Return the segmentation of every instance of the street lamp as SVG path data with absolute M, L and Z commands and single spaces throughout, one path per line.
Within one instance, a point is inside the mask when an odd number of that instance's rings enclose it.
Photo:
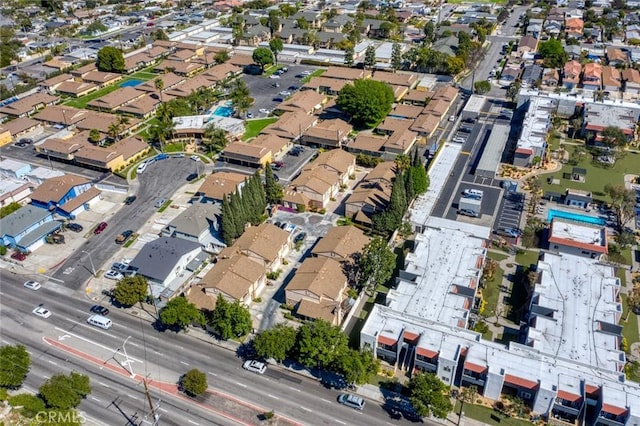
M 97 276 L 96 271 L 93 263 L 92 258 L 90 253 L 84 250 L 82 250 L 82 253 L 86 253 L 88 256 L 91 268 L 92 273 L 95 278 Z

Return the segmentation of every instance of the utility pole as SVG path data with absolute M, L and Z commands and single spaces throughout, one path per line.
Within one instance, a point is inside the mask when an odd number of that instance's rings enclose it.
M 147 383 L 147 378 L 144 378 L 143 381 L 144 388 L 146 397 L 150 407 L 152 418 L 153 416 L 153 426 L 155 426 L 159 425 L 159 423 L 160 415 L 156 412 L 156 408 L 151 398 Z

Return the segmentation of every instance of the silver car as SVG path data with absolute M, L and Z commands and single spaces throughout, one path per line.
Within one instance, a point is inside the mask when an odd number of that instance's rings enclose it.
M 266 364 L 262 362 L 255 360 L 248 360 L 243 364 L 243 368 L 248 371 L 253 372 L 259 374 L 263 374 L 266 370 Z

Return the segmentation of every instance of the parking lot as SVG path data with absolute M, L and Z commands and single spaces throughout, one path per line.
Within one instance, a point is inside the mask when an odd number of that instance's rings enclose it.
M 521 193 L 513 192 L 505 192 L 498 212 L 496 217 L 494 229 L 511 228 L 520 228 L 520 221 L 522 213 L 524 207 L 525 195 Z
M 272 111 L 280 102 L 273 99 L 284 97 L 279 93 L 283 91 L 295 92 L 292 86 L 301 87 L 304 83 L 301 82 L 302 78 L 295 77 L 306 71 L 311 72 L 316 71 L 316 67 L 300 65 L 287 65 L 288 71 L 277 78 L 244 74 L 243 77 L 250 91 L 251 95 L 254 99 L 254 103 L 249 111 L 256 118 L 263 117 L 269 115 L 259 111 L 261 110 Z

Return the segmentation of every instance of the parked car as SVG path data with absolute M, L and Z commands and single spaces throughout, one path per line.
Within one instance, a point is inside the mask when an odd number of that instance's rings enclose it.
M 23 138 L 18 141 L 19 144 L 28 145 L 26 144 L 31 144 L 33 143 L 33 139 L 27 138 Z
M 448 119 L 448 121 L 452 122 L 456 120 L 454 119 L 457 118 L 453 115 L 451 115 Z
M 121 245 L 125 243 L 132 236 L 134 232 L 131 230 L 125 230 L 115 238 L 115 243 Z
M 23 284 L 24 286 L 25 287 L 33 290 L 37 290 L 41 288 L 41 284 L 37 283 L 39 282 L 31 281 L 27 281 Z
M 283 102 L 284 100 L 284 98 L 280 97 L 275 97 L 271 100 L 274 102 Z
M 185 154 L 183 153 L 177 153 L 179 154 L 174 154 L 173 157 L 176 158 L 185 158 Z
M 201 161 L 201 158 L 197 155 L 193 155 L 189 158 L 192 160 L 197 162 Z
M 169 159 L 169 155 L 165 153 L 160 153 L 162 154 L 158 154 L 155 158 L 156 161 L 165 160 L 165 159 Z
M 125 198 L 124 203 L 127 205 L 131 205 L 137 198 L 137 196 L 133 195 L 132 195 Z
M 289 70 L 288 67 L 283 67 L 281 70 L 281 71 L 286 73 Z
M 83 231 L 83 227 L 80 224 L 71 222 L 73 223 L 68 223 L 66 226 L 66 228 L 74 232 L 81 232 Z
M 106 316 L 108 315 L 110 311 L 106 308 L 100 305 L 95 305 L 90 308 L 90 312 L 104 316 Z
M 104 278 L 110 279 L 118 281 L 123 279 L 124 277 L 120 272 L 113 270 L 109 270 L 104 274 Z
M 188 175 L 186 179 L 189 183 L 190 182 L 198 178 L 198 174 L 196 173 L 192 173 Z
M 128 268 L 128 264 L 120 262 L 117 262 L 113 264 L 111 268 L 112 269 L 116 271 L 121 272 L 127 269 Z
M 165 204 L 167 200 L 164 198 L 159 198 L 154 205 L 155 208 L 160 208 Z
M 300 87 L 296 85 L 291 85 L 293 86 L 289 86 L 288 90 L 291 91 L 296 91 L 300 89 Z
M 248 360 L 242 365 L 245 370 L 259 374 L 264 374 L 264 371 L 265 373 L 267 367 L 265 363 L 255 360 Z
M 452 138 L 453 142 L 462 143 L 466 142 L 466 139 L 461 137 L 457 137 L 459 136 Z
M 274 82 L 273 84 L 272 82 L 272 87 L 278 88 L 279 86 L 280 88 L 280 84 L 278 82 Z
M 312 71 L 311 71 L 306 70 L 300 73 L 300 74 L 304 76 L 308 76 L 312 74 Z
M 365 403 L 364 399 L 358 396 L 351 394 L 341 394 L 338 398 L 338 402 L 346 406 L 359 410 L 363 410 Z
M 285 90 L 278 93 L 282 96 L 285 97 L 291 96 L 292 93 L 289 91 Z
M 15 251 L 10 257 L 15 260 L 22 261 L 26 260 L 27 256 L 25 253 L 19 251 Z
M 263 108 L 259 110 L 260 113 L 265 114 L 270 114 L 271 111 L 267 109 L 266 109 Z
M 253 118 L 253 114 L 252 112 L 248 112 L 247 114 L 247 118 Z
M 288 225 L 284 228 L 283 229 L 288 232 L 291 233 L 293 233 L 295 231 L 296 227 L 294 224 L 286 224 Z
M 294 243 L 298 243 L 299 242 L 304 241 L 307 235 L 306 233 L 302 232 L 301 231 L 294 239 Z
M 136 173 L 139 174 L 143 174 L 145 171 L 147 167 L 148 162 L 142 162 L 137 168 Z
M 269 77 L 271 79 L 280 79 L 280 75 L 274 74 Z
M 45 318 L 45 319 L 50 317 L 53 314 L 49 310 L 40 305 L 33 310 L 32 313 L 40 317 Z
M 284 230 L 288 225 L 286 222 L 282 222 L 279 226 L 280 228 Z
M 97 234 L 101 234 L 107 227 L 109 225 L 105 222 L 100 222 L 96 227 L 94 230 L 94 234 L 99 235 Z

